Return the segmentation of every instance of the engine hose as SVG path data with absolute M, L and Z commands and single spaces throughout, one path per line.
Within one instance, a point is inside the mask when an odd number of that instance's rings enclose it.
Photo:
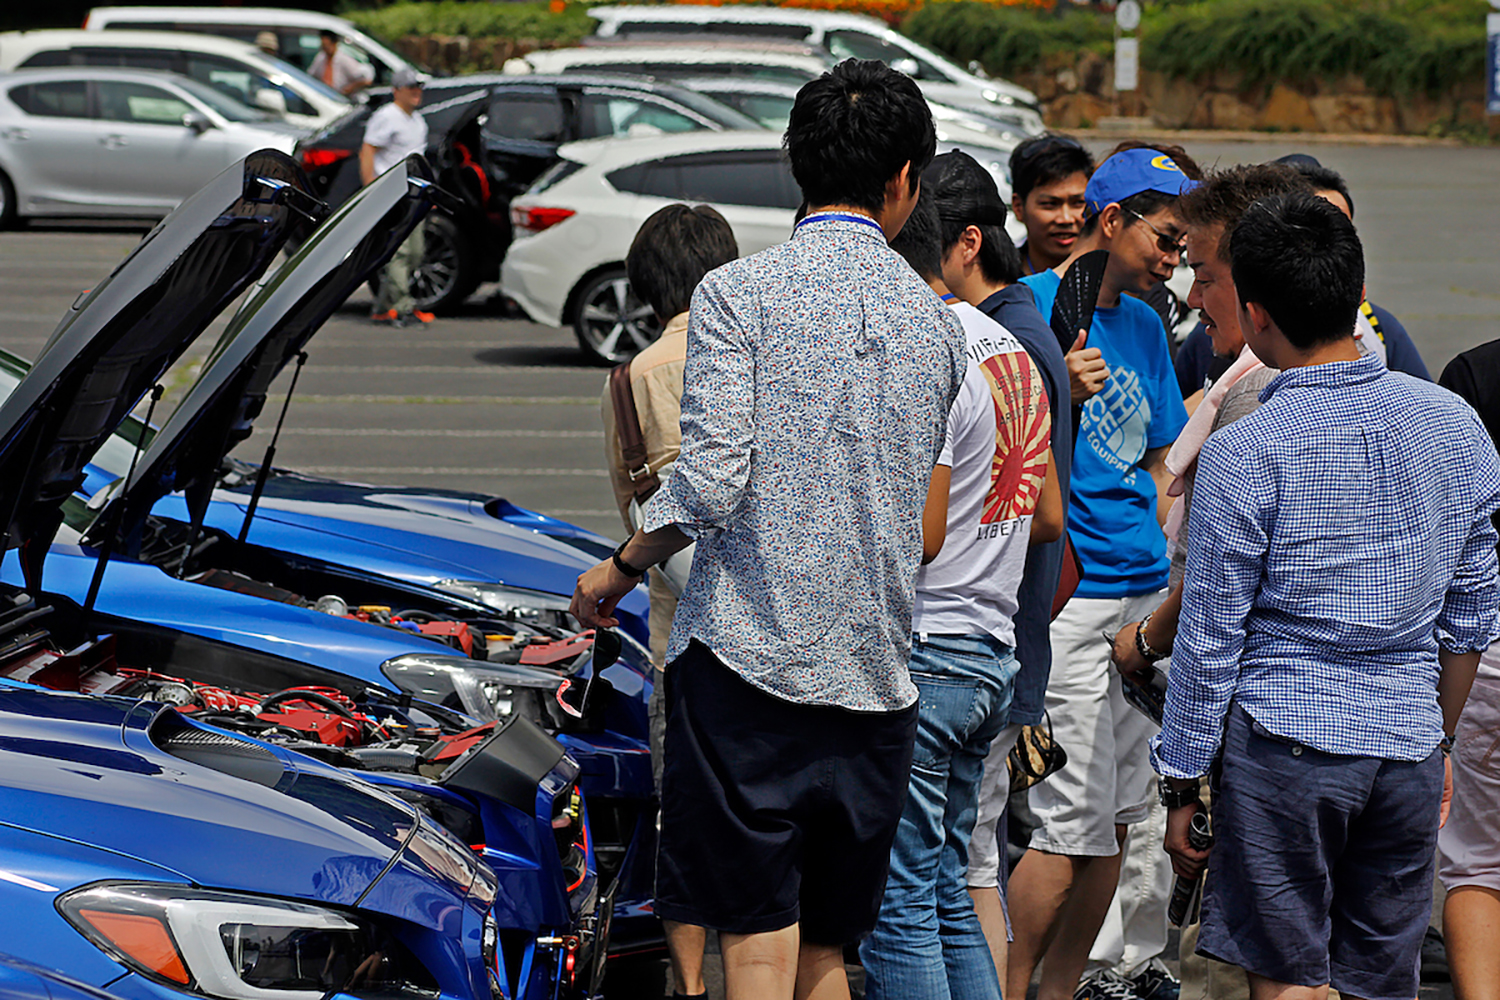
M 284 690 L 269 696 L 261 702 L 260 710 L 264 712 L 283 702 L 300 700 L 316 704 L 326 709 L 351 720 L 358 721 L 354 713 L 334 699 L 315 691 L 294 688 Z
M 417 609 L 408 609 L 394 612 L 392 617 L 398 617 L 406 621 L 423 624 L 439 621 L 449 621 L 454 619 Z

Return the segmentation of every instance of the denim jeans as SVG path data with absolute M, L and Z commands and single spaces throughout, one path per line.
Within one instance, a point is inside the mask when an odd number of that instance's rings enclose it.
M 1000 987 L 992 958 L 967 890 L 968 849 L 976 814 L 979 783 L 991 741 L 1007 721 L 1017 663 L 1012 648 L 987 635 L 930 635 L 914 637 L 909 670 L 920 696 L 916 742 L 907 800 L 891 855 L 889 873 L 877 928 L 860 948 L 869 1000 L 922 998 L 926 1000 L 1000 1000 Z

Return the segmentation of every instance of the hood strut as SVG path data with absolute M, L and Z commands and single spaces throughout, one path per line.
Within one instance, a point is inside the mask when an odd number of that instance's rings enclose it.
M 116 514 L 101 542 L 95 568 L 90 583 L 83 609 L 85 620 L 94 607 L 107 563 L 110 558 L 119 527 L 120 514 Z M 123 483 L 128 484 L 134 475 L 138 460 L 144 448 L 155 407 L 165 393 L 162 384 L 157 384 L 152 387 L 147 412 L 136 441 L 128 471 Z M 123 504 L 118 509 L 123 510 Z
M 277 443 L 302 369 L 308 359 L 308 353 L 300 350 L 297 355 L 297 363 L 279 417 L 258 472 L 238 539 L 239 544 L 245 543 L 254 515 L 270 474 L 275 455 Z

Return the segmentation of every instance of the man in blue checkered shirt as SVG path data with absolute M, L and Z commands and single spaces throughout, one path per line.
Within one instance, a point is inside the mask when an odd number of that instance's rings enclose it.
M 1312 193 L 1262 199 L 1245 212 L 1230 241 L 1241 328 L 1254 353 L 1280 373 L 1262 392 L 1260 409 L 1210 436 L 1200 455 L 1190 527 L 1185 593 L 1162 731 L 1151 745 L 1169 815 L 1166 845 L 1179 876 L 1210 869 L 1197 950 L 1248 970 L 1252 1000 L 1313 1000 L 1335 986 L 1345 997 L 1391 1000 L 1416 996 L 1419 948 L 1430 915 L 1435 839 L 1446 800 L 1444 755 L 1496 619 L 1496 532 L 1490 518 L 1500 506 L 1500 460 L 1478 416 L 1458 397 L 1361 356 L 1351 336 L 1364 282 L 1362 248 L 1350 222 Z M 1214 773 L 1213 848 L 1201 853 L 1187 842 L 1200 776 Z

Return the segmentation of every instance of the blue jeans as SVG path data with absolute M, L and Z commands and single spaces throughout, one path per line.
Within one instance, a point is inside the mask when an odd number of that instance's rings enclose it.
M 890 858 L 890 868 L 877 927 L 860 948 L 868 999 L 999 1000 L 1001 991 L 992 957 L 967 891 L 968 847 L 976 816 L 979 785 L 990 743 L 1007 721 L 1017 663 L 1012 648 L 987 635 L 929 635 L 914 640 L 909 669 L 921 700 L 908 796 Z

